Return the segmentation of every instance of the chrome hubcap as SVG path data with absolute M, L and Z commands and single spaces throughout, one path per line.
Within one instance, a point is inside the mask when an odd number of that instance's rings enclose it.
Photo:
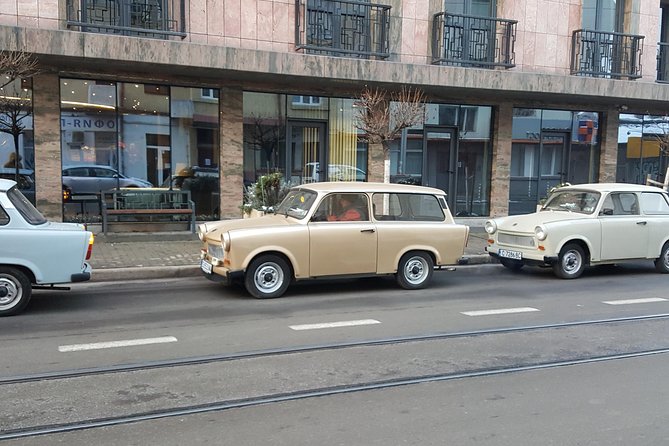
M 13 306 L 19 299 L 21 297 L 22 291 L 20 287 L 18 287 L 16 283 L 4 277 L 0 277 L 0 307 L 7 308 Z
M 256 285 L 258 289 L 265 293 L 271 293 L 280 288 L 284 280 L 284 275 L 282 269 L 277 264 L 270 262 L 261 265 L 255 272 L 254 279 Z
M 426 276 L 426 270 L 427 266 L 422 258 L 418 257 L 412 257 L 406 264 L 404 270 L 404 274 L 408 282 L 414 284 L 418 284 L 422 282 Z
M 568 251 L 564 256 L 562 262 L 563 268 L 566 273 L 572 274 L 579 270 L 581 266 L 582 261 L 581 257 L 577 251 Z

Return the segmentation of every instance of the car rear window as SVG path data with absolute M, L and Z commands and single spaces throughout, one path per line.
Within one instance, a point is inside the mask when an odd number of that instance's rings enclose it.
M 398 221 L 443 221 L 445 217 L 442 206 L 437 197 L 429 194 L 384 193 L 375 193 L 373 196 L 373 211 L 375 219 L 381 221 L 391 220 Z
M 3 208 L 0 205 L 0 226 L 5 225 L 9 223 L 9 217 Z
M 18 187 L 14 186 L 7 191 L 7 196 L 16 209 L 29 224 L 36 225 L 42 224 L 47 222 L 47 220 L 17 188 Z
M 666 198 L 663 194 L 659 193 L 642 193 L 641 198 L 641 208 L 644 214 L 660 214 L 664 215 L 669 214 L 669 204 Z

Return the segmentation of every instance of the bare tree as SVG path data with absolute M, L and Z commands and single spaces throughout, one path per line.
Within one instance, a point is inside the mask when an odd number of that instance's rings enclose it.
M 384 182 L 389 182 L 390 164 L 390 143 L 399 137 L 404 129 L 411 127 L 422 122 L 424 118 L 426 97 L 422 90 L 404 86 L 399 91 L 389 93 L 385 90 L 365 88 L 355 104 L 357 108 L 356 121 L 356 127 L 364 132 L 363 139 L 372 144 L 381 144 L 384 157 Z
M 37 60 L 26 52 L 0 52 L 0 132 L 12 135 L 14 146 L 14 152 L 7 166 L 15 168 L 15 180 L 19 182 L 19 170 L 21 166 L 21 158 L 19 152 L 19 142 L 20 136 L 25 130 L 25 124 L 24 120 L 32 114 L 32 95 L 30 78 L 38 72 Z

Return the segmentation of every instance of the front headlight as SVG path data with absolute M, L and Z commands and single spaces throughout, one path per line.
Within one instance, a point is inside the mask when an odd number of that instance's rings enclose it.
M 493 234 L 496 232 L 497 228 L 497 227 L 496 223 L 492 220 L 488 220 L 487 222 L 486 220 L 484 227 L 485 231 L 489 234 Z
M 222 247 L 223 245 L 223 250 L 227 252 L 230 248 L 230 237 L 228 232 L 224 232 L 221 237 Z
M 535 226 L 535 235 L 538 240 L 542 241 L 546 239 L 547 237 L 547 232 L 545 228 L 541 226 L 537 226 L 536 228 Z

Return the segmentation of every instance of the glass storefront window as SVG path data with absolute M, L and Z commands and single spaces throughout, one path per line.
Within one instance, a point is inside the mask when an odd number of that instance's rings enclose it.
M 218 161 L 219 157 L 218 90 L 210 95 L 203 95 L 201 88 L 183 88 L 161 85 L 74 79 L 61 79 L 61 147 L 63 175 L 63 188 L 69 197 L 64 203 L 64 221 L 100 221 L 100 193 L 117 188 L 142 188 L 169 189 L 189 187 L 198 220 L 218 219 Z
M 566 182 L 574 184 L 596 182 L 598 171 L 599 144 L 598 139 L 599 115 L 594 112 L 576 112 L 560 110 L 514 109 L 513 116 L 513 133 L 510 173 L 509 210 L 510 215 L 534 212 L 539 201 L 545 198 L 553 187 Z
M 655 180 L 663 180 L 669 166 L 669 152 L 667 148 L 669 143 L 669 116 L 663 116 L 625 114 L 620 114 L 619 121 L 617 170 L 616 175 L 616 181 L 626 183 L 645 184 L 647 176 Z
M 30 80 L 21 80 L 17 79 L 0 88 L 0 178 L 17 181 L 19 190 L 35 205 L 34 161 L 34 148 L 32 112 L 32 90 Z

